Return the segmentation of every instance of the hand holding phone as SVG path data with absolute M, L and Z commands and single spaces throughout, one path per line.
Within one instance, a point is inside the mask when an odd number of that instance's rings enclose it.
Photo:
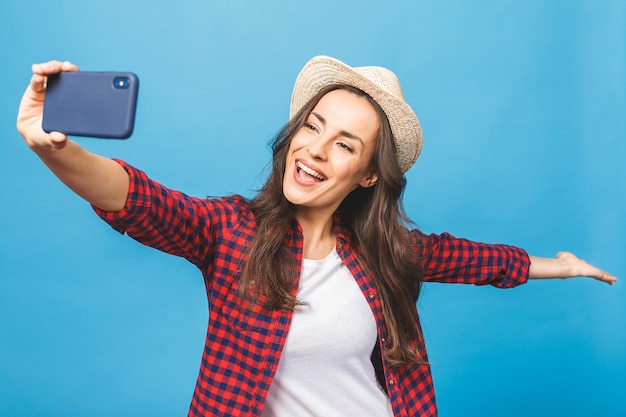
M 133 131 L 139 83 L 138 77 L 130 72 L 59 72 L 48 76 L 44 102 L 42 128 L 46 132 L 60 132 L 67 135 L 123 139 L 129 138 Z
M 47 100 L 46 82 L 57 73 L 76 74 L 79 68 L 69 62 L 51 61 L 32 65 L 33 75 L 20 103 L 17 119 L 17 128 L 27 144 L 56 176 L 71 189 L 94 206 L 111 211 L 117 211 L 124 207 L 128 191 L 128 174 L 118 163 L 107 157 L 100 156 L 81 147 L 79 143 L 67 140 L 65 133 L 54 130 L 47 134 L 43 129 L 44 107 L 51 104 Z M 103 132 L 92 132 L 98 134 Z
M 67 136 L 60 132 L 55 132 L 47 133 L 43 131 L 42 126 L 43 111 L 46 88 L 46 81 L 48 76 L 60 72 L 71 72 L 80 70 L 77 66 L 67 61 L 63 62 L 55 60 L 48 62 L 33 64 L 32 69 L 33 74 L 20 102 L 17 118 L 17 129 L 24 139 L 27 145 L 33 150 L 56 149 L 60 149 L 64 148 L 67 142 Z

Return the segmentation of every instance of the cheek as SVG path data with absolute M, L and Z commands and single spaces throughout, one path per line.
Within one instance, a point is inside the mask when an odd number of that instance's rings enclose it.
M 288 146 L 287 151 L 285 155 L 285 159 L 287 160 L 292 157 L 293 153 L 302 146 L 300 144 L 301 140 L 300 142 L 296 134 L 291 140 Z
M 346 180 L 346 185 L 351 186 L 358 183 L 365 174 L 369 170 L 364 167 L 364 165 L 354 161 L 347 161 L 344 163 L 339 163 L 335 168 L 335 175 L 342 178 Z
M 298 145 L 298 142 L 295 137 L 291 140 L 286 152 L 282 151 L 284 152 L 283 160 L 283 164 L 286 169 L 289 166 L 293 163 L 294 159 L 294 154 L 301 146 Z
M 289 152 L 292 152 L 298 149 L 303 147 L 305 143 L 305 140 L 300 132 L 297 132 L 292 138 L 289 145 Z

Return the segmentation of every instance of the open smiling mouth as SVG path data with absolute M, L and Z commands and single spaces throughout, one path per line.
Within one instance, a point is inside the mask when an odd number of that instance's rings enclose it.
M 297 161 L 296 164 L 298 173 L 300 174 L 303 172 L 317 181 L 322 181 L 326 180 L 326 177 L 312 169 L 308 167 L 299 161 Z

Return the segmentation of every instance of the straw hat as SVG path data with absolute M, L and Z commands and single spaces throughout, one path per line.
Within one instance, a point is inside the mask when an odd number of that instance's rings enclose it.
M 403 173 L 411 167 L 419 156 L 422 145 L 422 134 L 420 124 L 414 112 L 406 102 L 398 79 L 394 73 L 383 67 L 373 66 L 351 67 L 336 59 L 325 56 L 316 56 L 305 65 L 297 77 L 293 91 L 290 109 L 290 118 L 294 116 L 311 98 L 327 85 L 336 84 L 345 84 L 358 88 L 373 98 L 381 107 L 389 121 L 396 145 L 398 161 Z

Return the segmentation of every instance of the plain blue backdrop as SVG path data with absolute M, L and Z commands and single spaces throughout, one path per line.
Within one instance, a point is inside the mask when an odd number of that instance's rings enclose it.
M 14 126 L 18 102 L 29 79 L 31 63 L 55 58 L 74 61 L 84 70 L 126 70 L 138 73 L 141 83 L 135 133 L 129 141 L 78 139 L 83 146 L 102 155 L 124 158 L 164 184 L 193 195 L 251 194 L 262 184 L 264 168 L 270 157 L 267 143 L 287 119 L 292 84 L 301 66 L 315 54 L 332 55 L 352 65 L 383 65 L 395 70 L 424 129 L 424 151 L 408 177 L 405 204 L 410 217 L 426 232 L 448 232 L 475 240 L 514 244 L 542 257 L 566 249 L 626 280 L 626 177 L 625 6 L 623 0 L 379 1 L 146 1 L 31 0 L 2 2 L 0 6 L 0 194 L 0 416 L 185 416 L 197 376 L 207 323 L 206 302 L 201 274 L 186 262 L 142 246 L 101 223 L 86 203 L 64 188 L 23 143 Z M 622 281 L 612 287 L 587 279 L 539 281 L 512 290 L 428 284 L 419 302 L 441 416 L 626 416 L 626 287 Z

